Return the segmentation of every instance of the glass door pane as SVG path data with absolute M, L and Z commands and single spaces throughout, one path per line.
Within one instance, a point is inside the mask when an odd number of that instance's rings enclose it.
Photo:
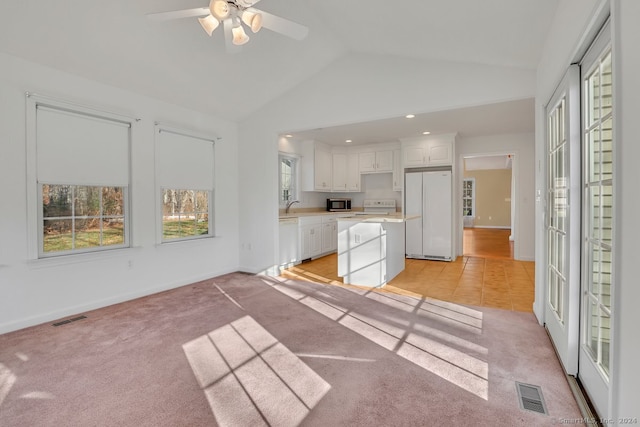
M 567 146 L 567 141 L 564 123 L 565 119 L 565 107 L 566 101 L 563 97 L 548 115 L 547 161 L 548 165 L 547 212 L 549 220 L 547 231 L 547 259 L 548 273 L 547 302 L 561 325 L 564 321 L 563 298 L 565 292 L 567 273 L 566 252 L 565 243 L 567 232 L 567 187 L 568 181 L 565 151 Z
M 604 53 L 584 79 L 585 101 L 584 157 L 585 161 L 584 186 L 585 263 L 586 279 L 583 305 L 584 319 L 583 344 L 588 350 L 593 362 L 607 380 L 610 369 L 609 349 L 610 345 L 611 291 L 614 284 L 612 280 L 613 208 L 613 159 L 611 63 L 611 51 Z

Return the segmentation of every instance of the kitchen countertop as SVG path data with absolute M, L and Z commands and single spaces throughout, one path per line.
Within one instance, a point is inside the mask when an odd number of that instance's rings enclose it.
M 337 221 L 365 222 L 372 223 L 383 223 L 387 222 L 402 223 L 411 220 L 421 218 L 417 215 L 406 216 L 400 213 L 396 214 L 382 215 L 377 214 L 363 215 L 354 215 L 346 217 L 339 217 Z
M 340 212 L 318 211 L 311 212 L 294 212 L 286 214 L 279 214 L 279 218 L 292 218 L 303 217 L 316 216 L 335 215 L 348 216 L 355 215 L 356 212 L 361 212 L 363 211 Z

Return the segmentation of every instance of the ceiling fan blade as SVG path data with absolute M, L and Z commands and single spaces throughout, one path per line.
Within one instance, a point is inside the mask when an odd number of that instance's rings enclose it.
M 232 43 L 233 37 L 232 31 L 233 23 L 232 19 L 224 19 L 223 24 L 224 36 L 226 49 L 228 53 L 237 53 L 241 51 L 241 46 L 236 45 Z
M 249 8 L 248 11 L 262 14 L 262 26 L 270 30 L 292 38 L 298 40 L 303 40 L 308 34 L 308 28 L 304 26 L 294 22 L 277 16 L 264 11 L 253 8 Z
M 261 0 L 235 0 L 236 4 L 245 8 L 248 8 L 256 4 Z
M 206 16 L 210 14 L 209 7 L 201 7 L 203 8 L 183 9 L 185 10 L 172 11 L 155 13 L 151 13 L 146 15 L 148 19 L 160 22 L 177 19 Z

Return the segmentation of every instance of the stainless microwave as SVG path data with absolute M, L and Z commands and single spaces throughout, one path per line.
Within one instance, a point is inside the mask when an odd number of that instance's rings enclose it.
M 327 198 L 327 211 L 334 212 L 342 212 L 351 211 L 351 199 L 347 198 Z

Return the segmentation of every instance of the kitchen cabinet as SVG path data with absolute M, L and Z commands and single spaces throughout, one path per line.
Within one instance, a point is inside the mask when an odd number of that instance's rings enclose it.
M 403 172 L 401 154 L 401 150 L 398 149 L 393 151 L 393 173 L 392 177 L 393 183 L 393 191 L 402 191 L 403 187 L 404 176 Z
M 322 253 L 326 253 L 335 252 L 337 249 L 337 216 L 327 216 L 322 218 Z
M 367 152 L 359 153 L 359 167 L 360 173 L 392 172 L 393 166 L 393 150 L 383 150 L 385 151 Z
M 402 144 L 403 162 L 403 167 L 422 167 L 448 165 L 452 165 L 453 161 L 453 155 L 454 135 L 440 135 L 433 137 L 428 137 L 410 140 L 403 140 Z
M 359 167 L 359 155 L 356 153 L 349 153 L 347 156 L 347 191 L 354 192 L 361 192 L 361 179 Z
M 279 223 L 279 258 L 278 265 L 283 268 L 287 268 L 299 263 L 300 262 L 299 239 L 299 229 L 298 218 L 280 218 Z
M 346 153 L 334 153 L 332 156 L 332 187 L 333 191 L 348 191 L 347 178 L 347 162 L 348 158 Z
M 322 253 L 322 222 L 320 216 L 314 216 L 310 217 L 299 217 L 300 235 L 300 260 L 303 260 L 316 257 Z
M 332 153 L 329 151 L 316 146 L 314 154 L 314 187 L 316 191 L 323 191 L 328 192 L 332 191 Z

